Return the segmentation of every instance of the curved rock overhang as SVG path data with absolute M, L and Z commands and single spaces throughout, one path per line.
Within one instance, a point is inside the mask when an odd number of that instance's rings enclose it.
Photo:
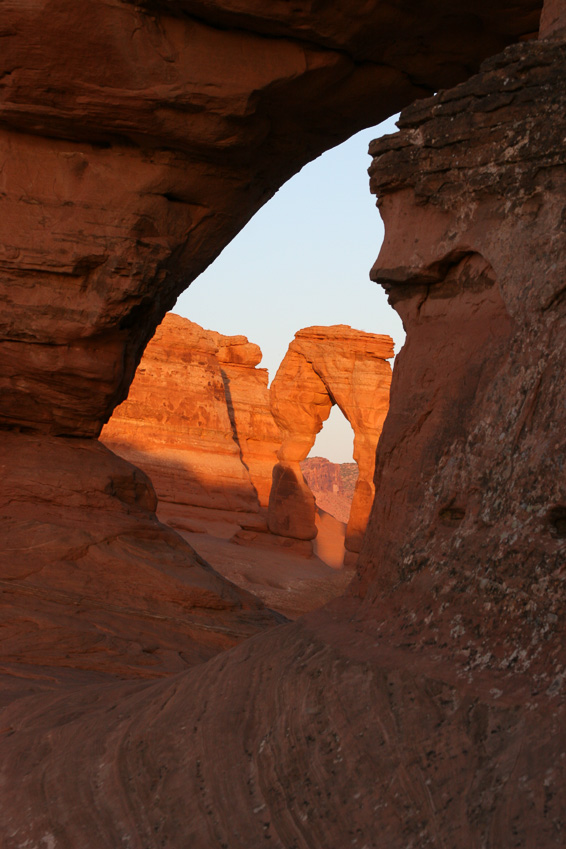
M 95 849 L 127 842 L 133 846 L 256 847 L 381 846 L 562 847 L 564 834 L 564 583 L 566 499 L 564 472 L 565 251 L 564 208 L 566 58 L 564 41 L 557 40 L 516 46 L 491 60 L 476 78 L 404 113 L 400 133 L 373 146 L 372 182 L 380 197 L 388 236 L 373 276 L 387 286 L 408 326 L 408 343 L 393 377 L 392 406 L 378 451 L 376 483 L 380 489 L 365 546 L 359 590 L 365 601 L 350 597 L 299 622 L 272 630 L 190 671 L 162 682 L 98 683 L 68 687 L 61 671 L 8 682 L 2 719 L 2 826 L 8 847 L 47 844 Z M 152 505 L 147 486 L 123 475 L 111 479 L 131 520 L 131 504 Z M 26 597 L 38 602 L 42 594 L 32 584 Z M 68 621 L 84 622 L 84 603 Z M 400 449 L 406 436 L 412 447 L 406 455 Z M 414 407 L 403 398 L 408 387 Z
M 392 337 L 357 331 L 344 324 L 324 327 L 316 326 L 302 329 L 296 333 L 270 387 L 271 410 L 281 431 L 283 441 L 278 453 L 278 463 L 273 472 L 273 482 L 269 502 L 269 526 L 272 532 L 302 539 L 313 539 L 316 535 L 314 498 L 301 472 L 300 462 L 306 458 L 333 405 L 337 405 L 351 426 L 354 434 L 353 456 L 358 466 L 359 471 L 346 534 L 346 547 L 351 553 L 360 551 L 374 494 L 373 480 L 376 448 L 388 408 L 391 367 L 387 361 L 393 357 L 394 350 Z
M 450 2 L 432 0 L 416 9 L 375 0 L 361 4 L 226 2 L 120 2 L 45 0 L 31 4 L 3 3 L 0 69 L 0 144 L 3 150 L 1 223 L 3 312 L 0 327 L 0 425 L 60 435 L 94 436 L 125 396 L 145 344 L 180 292 L 203 270 L 279 186 L 313 158 L 361 128 L 377 123 L 414 99 L 469 76 L 482 58 L 537 30 L 541 0 L 471 0 L 462 13 Z

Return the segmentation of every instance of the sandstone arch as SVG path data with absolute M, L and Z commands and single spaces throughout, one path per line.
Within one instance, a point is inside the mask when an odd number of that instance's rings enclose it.
M 60 650 L 38 658 L 30 636 L 15 675 L 7 680 L 2 718 L 2 826 L 8 847 L 50 843 L 93 849 L 129 840 L 131 845 L 217 847 L 274 845 L 281 848 L 358 845 L 400 847 L 410 845 L 559 847 L 563 842 L 565 719 L 563 680 L 564 541 L 556 525 L 564 509 L 565 232 L 563 225 L 566 67 L 564 57 L 564 3 L 554 9 L 549 41 L 518 44 L 491 60 L 468 82 L 404 113 L 401 132 L 375 149 L 374 187 L 378 189 L 389 235 L 402 249 L 387 265 L 387 281 L 399 284 L 398 296 L 413 299 L 411 277 L 459 245 L 460 261 L 486 262 L 513 326 L 494 381 L 437 462 L 436 485 L 469 484 L 469 503 L 441 502 L 421 474 L 420 458 L 402 458 L 395 446 L 396 413 L 388 417 L 379 452 L 391 475 L 380 483 L 391 513 L 396 509 L 396 482 L 411 484 L 405 501 L 414 520 L 393 550 L 375 549 L 371 534 L 362 553 L 364 601 L 352 596 L 293 625 L 275 629 L 170 680 L 124 682 L 91 675 Z M 39 546 L 24 545 L 32 566 L 21 578 L 28 595 L 9 640 L 16 647 L 29 626 L 31 603 L 40 606 L 44 615 L 69 568 L 51 569 L 50 598 L 38 581 L 39 554 L 54 542 L 46 532 Z M 18 496 L 36 521 L 63 483 L 42 475 L 46 452 L 37 454 Z M 114 486 L 131 521 L 152 505 L 143 483 L 125 472 L 101 483 Z M 19 444 L 88 452 L 85 442 L 12 434 L 4 470 L 13 477 Z M 426 536 L 435 507 L 448 511 L 445 535 Z M 84 485 L 73 491 L 70 473 L 65 479 L 69 507 L 78 515 L 77 491 L 94 501 Z M 85 626 L 85 599 L 58 626 Z M 465 333 L 468 314 L 455 288 L 451 310 Z M 159 612 L 152 631 L 161 638 L 173 620 Z M 115 615 L 90 626 L 100 634 L 116 626 Z M 405 359 L 393 379 L 393 394 L 411 363 Z
M 415 98 L 466 77 L 478 61 L 519 36 L 536 31 L 541 0 L 474 0 L 456 15 L 451 3 L 435 0 L 415 11 L 372 0 L 354 12 L 350 5 L 331 2 L 265 5 L 257 2 L 103 2 L 99 0 L 42 0 L 30 4 L 3 3 L 3 46 L 0 69 L 0 143 L 4 152 L 1 189 L 5 212 L 0 220 L 5 303 L 0 331 L 0 423 L 55 435 L 96 436 L 127 391 L 145 345 L 176 298 L 285 180 L 322 151 L 395 112 Z
M 302 475 L 299 464 L 308 454 L 333 405 L 337 404 L 354 431 L 354 458 L 358 464 L 359 474 L 347 529 L 346 548 L 353 553 L 360 550 L 374 494 L 373 478 L 376 448 L 388 407 L 391 368 L 387 360 L 393 356 L 393 343 L 390 337 L 361 332 L 344 325 L 306 328 L 297 333 L 271 385 L 270 394 L 272 413 L 281 430 L 283 439 L 274 473 L 269 505 L 269 527 L 273 533 L 310 540 L 316 536 L 314 499 Z
M 26 652 L 28 634 L 17 625 L 31 591 L 40 619 L 43 597 L 47 598 L 49 627 L 42 629 L 46 657 L 58 656 L 59 616 L 65 617 L 66 604 L 90 598 L 89 623 L 76 631 L 76 649 L 83 663 L 121 664 L 118 637 L 95 622 L 106 619 L 113 588 L 100 565 L 108 561 L 120 572 L 123 551 L 136 553 L 123 578 L 130 592 L 123 633 L 142 667 L 167 668 L 170 649 L 149 655 L 134 637 L 148 613 L 160 615 L 160 594 L 147 599 L 143 581 L 133 580 L 129 570 L 141 555 L 153 580 L 164 583 L 164 599 L 174 598 L 179 578 L 189 598 L 243 613 L 251 602 L 204 574 L 188 548 L 164 534 L 140 508 L 153 502 L 150 488 L 131 467 L 112 463 L 93 439 L 125 396 L 146 343 L 177 296 L 288 177 L 323 150 L 443 84 L 465 78 L 482 57 L 537 28 L 541 0 L 474 1 L 461 16 L 441 0 L 431 0 L 430 15 L 370 1 L 358 15 L 331 2 L 278 6 L 276 12 L 238 4 L 51 0 L 3 3 L 0 90 L 2 315 L 0 321 L 0 426 L 15 433 L 2 441 L 5 515 L 9 541 L 3 553 L 3 574 L 13 576 L 13 558 L 34 550 L 32 571 L 24 569 L 7 612 L 15 638 L 8 656 L 17 657 L 21 638 Z M 102 520 L 81 527 L 80 517 L 92 511 Z M 50 492 L 47 501 L 28 483 L 31 479 Z M 36 435 L 18 450 L 18 433 Z M 80 467 L 74 477 L 70 469 L 72 455 Z M 97 644 L 109 647 L 109 652 L 92 653 Z M 66 587 L 62 596 L 53 588 L 61 581 Z

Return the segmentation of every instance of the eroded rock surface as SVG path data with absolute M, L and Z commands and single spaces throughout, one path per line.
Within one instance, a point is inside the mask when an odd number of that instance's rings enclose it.
M 429 11 L 395 7 L 373 0 L 356 10 L 333 2 L 264 5 L 256 2 L 138 2 L 91 0 L 8 0 L 2 4 L 2 50 L 0 56 L 0 190 L 3 207 L 0 229 L 3 310 L 0 325 L 0 423 L 60 435 L 96 436 L 127 391 L 143 349 L 178 294 L 199 274 L 279 186 L 315 156 L 363 127 L 377 123 L 414 98 L 466 77 L 472 66 L 518 36 L 536 30 L 541 0 L 502 0 L 498 4 L 472 0 L 462 14 L 440 0 L 428 0 Z
M 211 535 L 239 543 L 308 557 L 313 554 L 312 538 L 327 531 L 332 539 L 319 550 L 334 548 L 331 566 L 338 566 L 336 540 L 345 533 L 328 518 L 317 515 L 314 498 L 296 460 L 308 453 L 333 403 L 339 403 L 354 428 L 354 452 L 362 471 L 345 497 L 342 484 L 336 490 L 344 515 L 337 518 L 348 523 L 348 548 L 360 547 L 374 491 L 372 482 L 375 450 L 387 408 L 391 368 L 384 358 L 392 355 L 392 339 L 339 326 L 310 328 L 298 332 L 269 390 L 267 370 L 258 368 L 262 351 L 243 336 L 225 336 L 169 313 L 148 345 L 128 396 L 102 431 L 102 442 L 150 475 L 159 500 L 158 515 L 163 521 L 182 532 Z
M 266 511 L 281 435 L 270 409 L 267 370 L 258 368 L 262 351 L 243 336 L 225 336 L 169 313 L 147 347 L 126 400 L 117 409 L 100 436 L 105 445 L 149 474 L 158 498 L 157 514 L 162 521 L 175 529 L 198 553 L 225 577 L 261 598 L 267 606 L 293 618 L 341 594 L 354 574 L 336 575 L 335 570 L 344 560 L 344 526 L 330 517 L 316 516 L 319 537 L 314 555 L 312 542 L 269 533 Z
M 32 695 L 3 711 L 2 798 L 8 849 L 48 835 L 83 849 L 128 838 L 133 845 L 250 846 L 306 847 L 359 845 L 399 848 L 410 845 L 559 847 L 563 842 L 565 738 L 563 610 L 564 528 L 564 410 L 565 234 L 561 219 L 564 197 L 565 45 L 557 41 L 510 48 L 468 83 L 405 113 L 400 133 L 374 146 L 373 187 L 380 195 L 388 239 L 373 275 L 384 281 L 407 324 L 408 341 L 396 364 L 391 409 L 378 450 L 376 501 L 357 596 L 251 641 L 167 682 L 63 690 Z M 28 801 L 49 798 L 49 804 L 35 804 L 30 819 Z
M 148 346 L 127 399 L 116 411 L 100 437 L 106 445 L 142 468 L 150 476 L 159 499 L 159 515 L 163 521 L 181 530 L 197 532 L 211 531 L 220 536 L 231 536 L 241 525 L 265 526 L 259 511 L 268 503 L 271 474 L 280 442 L 279 432 L 270 412 L 267 370 L 256 368 L 261 359 L 261 350 L 242 336 L 223 336 L 173 314 L 168 314 Z
M 393 357 L 393 340 L 389 337 L 355 330 L 345 325 L 305 328 L 297 333 L 271 385 L 271 404 L 273 413 L 282 433 L 282 444 L 278 453 L 279 463 L 275 469 L 269 507 L 269 527 L 274 533 L 310 540 L 316 536 L 314 498 L 301 472 L 300 464 L 307 456 L 332 407 L 336 403 L 350 423 L 354 433 L 353 453 L 359 469 L 346 535 L 346 548 L 352 553 L 360 550 L 374 494 L 373 477 L 376 448 L 388 407 L 391 368 L 387 360 Z
M 566 497 L 564 489 L 565 233 L 563 224 L 566 66 L 564 41 L 520 45 L 491 61 L 479 76 L 405 114 L 401 132 L 375 149 L 374 186 L 381 198 L 388 242 L 374 274 L 385 283 L 408 324 L 408 342 L 395 368 L 392 409 L 378 451 L 376 505 L 364 551 L 359 593 L 297 623 L 274 629 L 169 680 L 149 683 L 95 679 L 63 651 L 35 662 L 34 647 L 42 631 L 28 609 L 46 598 L 43 587 L 28 594 L 17 624 L 19 662 L 2 677 L 0 834 L 7 849 L 41 846 L 98 849 L 102 846 L 259 847 L 314 849 L 323 846 L 425 846 L 547 849 L 564 843 L 564 584 Z M 122 363 L 127 336 L 133 353 L 165 307 L 163 301 L 113 338 L 119 309 L 107 311 L 109 337 L 101 336 L 85 305 L 98 289 L 105 298 L 104 276 L 65 306 L 66 284 L 45 260 L 48 252 L 24 264 L 35 235 L 33 202 L 14 230 L 22 235 L 21 266 L 8 265 L 13 300 L 2 313 L 12 339 L 5 347 L 5 420 L 35 427 L 94 432 L 112 405 L 99 397 L 118 397 L 129 380 L 111 375 L 103 393 L 97 389 L 112 342 L 120 351 L 110 363 Z M 79 66 L 116 77 L 115 62 L 99 62 L 100 46 L 85 51 L 85 34 L 113 47 L 117 28 L 92 25 L 92 11 L 121 15 L 125 4 L 5 3 L 9 70 L 28 64 L 14 59 L 14 42 L 33 60 L 32 82 L 12 90 L 14 120 L 38 132 L 109 132 L 97 85 L 59 107 Z M 21 452 L 29 492 L 9 499 L 8 509 L 49 510 L 55 495 L 42 476 L 51 452 L 73 450 L 70 479 L 77 482 L 81 524 L 94 514 L 91 489 L 79 478 L 82 442 L 49 439 L 27 464 L 37 438 L 21 433 L 3 462 L 9 477 Z M 478 6 L 470 2 L 463 20 L 452 6 L 418 6 L 418 24 L 435 33 L 435 50 L 384 25 L 380 36 L 394 52 L 408 42 L 416 62 L 451 69 L 450 58 L 476 44 L 468 27 Z M 15 569 L 24 549 L 36 557 L 53 539 L 33 539 L 35 519 L 3 542 L 7 568 Z M 523 35 L 527 30 L 517 4 L 481 4 L 489 40 L 497 16 Z M 330 85 L 336 114 L 314 96 L 305 120 L 321 121 L 327 144 L 335 115 L 348 124 Z M 130 473 L 117 488 L 147 514 L 148 486 Z M 75 619 L 58 612 L 54 621 L 64 651 L 69 629 L 88 621 L 77 604 Z M 41 328 L 49 314 L 53 341 L 70 315 L 76 328 L 54 352 Z M 52 142 L 30 136 L 47 184 Z M 21 269 L 33 270 L 37 300 L 24 304 Z M 118 87 L 114 116 L 126 115 L 120 131 L 135 133 Z M 57 52 L 56 78 L 47 73 L 41 50 Z M 143 132 L 155 132 L 161 118 L 150 103 Z M 169 620 L 158 615 L 154 633 L 160 647 Z M 61 52 L 52 28 L 64 29 L 70 57 Z M 102 641 L 117 622 L 96 625 Z M 397 390 L 415 389 L 411 407 Z M 98 365 L 93 338 L 105 343 Z M 395 21 L 397 7 L 378 4 Z M 66 582 L 73 570 L 73 559 L 63 564 Z M 36 109 L 25 106 L 37 91 Z M 14 350 L 25 353 L 18 368 Z M 11 187 L 7 198 L 23 196 Z
M 19 670 L 18 677 L 58 678 L 59 672 L 43 673 L 41 667 L 57 667 L 139 677 L 155 677 L 187 668 L 279 621 L 254 598 L 222 578 L 189 545 L 155 517 L 156 495 L 146 475 L 95 441 L 4 433 L 0 442 L 2 548 L 0 552 L 0 625 L 2 633 L 1 662 L 2 670 Z

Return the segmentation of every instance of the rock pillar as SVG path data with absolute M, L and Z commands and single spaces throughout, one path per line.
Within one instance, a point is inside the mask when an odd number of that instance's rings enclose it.
M 373 476 L 376 448 L 388 407 L 391 368 L 387 360 L 393 356 L 392 338 L 355 330 L 345 325 L 304 328 L 296 334 L 271 386 L 271 401 L 273 414 L 281 429 L 283 441 L 278 455 L 279 465 L 275 471 L 269 510 L 269 528 L 279 534 L 309 539 L 316 536 L 314 500 L 300 470 L 299 462 L 306 458 L 333 404 L 337 404 L 352 426 L 354 437 L 353 451 L 359 470 L 346 536 L 346 549 L 354 554 L 360 550 L 374 494 Z

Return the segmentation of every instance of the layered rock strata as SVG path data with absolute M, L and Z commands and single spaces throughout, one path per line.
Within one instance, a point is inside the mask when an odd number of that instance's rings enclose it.
M 102 440 L 110 448 L 141 467 L 151 478 L 159 498 L 159 514 L 163 521 L 179 529 L 197 532 L 209 530 L 219 536 L 232 535 L 240 526 L 265 527 L 259 511 L 268 504 L 272 470 L 280 440 L 279 431 L 270 413 L 267 370 L 256 368 L 261 359 L 261 350 L 242 336 L 223 336 L 173 314 L 168 314 L 149 344 L 126 401 L 119 406 L 102 433 Z
M 337 404 L 352 427 L 354 434 L 353 452 L 359 471 L 347 528 L 345 546 L 352 553 L 360 550 L 374 495 L 373 475 L 376 448 L 388 407 L 391 368 L 387 360 L 393 357 L 393 340 L 389 337 L 357 331 L 345 325 L 305 328 L 297 333 L 271 385 L 271 404 L 274 417 L 282 432 L 282 444 L 278 454 L 279 461 L 274 471 L 269 507 L 269 527 L 274 533 L 311 540 L 316 534 L 314 498 L 301 472 L 300 464 L 307 456 L 333 405 Z
M 468 68 L 498 45 L 535 28 L 540 2 L 519 0 L 519 15 L 508 16 L 506 2 L 499 9 L 470 6 L 465 21 L 438 9 L 442 32 L 427 19 L 405 11 L 392 16 L 376 2 L 359 14 L 327 4 L 324 8 L 266 11 L 255 6 L 154 2 L 43 0 L 24 4 L 10 0 L 2 4 L 0 71 L 0 201 L 0 262 L 2 309 L 0 324 L 0 425 L 20 434 L 21 448 L 9 443 L 10 474 L 29 494 L 19 505 L 21 527 L 36 527 L 36 504 L 44 501 L 43 469 L 72 443 L 42 443 L 52 458 L 43 458 L 25 438 L 32 433 L 76 438 L 96 437 L 116 405 L 125 398 L 144 347 L 176 297 L 285 180 L 323 150 L 444 81 L 465 77 Z M 82 523 L 53 527 L 52 551 L 81 551 Z M 18 559 L 26 537 L 8 523 L 4 546 L 9 561 Z M 6 477 L 3 500 L 13 506 L 10 481 Z M 83 452 L 76 450 L 77 480 L 81 480 Z M 474 44 L 467 38 L 471 20 L 479 32 Z M 42 569 L 48 548 L 38 549 L 38 568 Z M 122 476 L 123 463 L 117 458 L 113 478 Z M 414 50 L 417 43 L 430 45 L 432 53 Z M 186 563 L 192 568 L 194 556 L 185 548 Z M 92 641 L 100 639 L 99 626 L 93 625 Z M 62 498 L 54 486 L 54 503 Z M 80 514 L 88 527 L 87 509 Z M 412 40 L 397 37 L 410 31 Z M 25 459 L 35 456 L 35 468 Z
M 178 294 L 201 272 L 281 184 L 322 151 L 448 81 L 463 79 L 476 61 L 518 35 L 535 29 L 541 3 L 536 0 L 504 0 L 497 9 L 475 0 L 462 17 L 435 0 L 429 0 L 443 29 L 439 32 L 426 13 L 390 9 L 377 0 L 356 11 L 327 2 L 315 10 L 309 2 L 267 10 L 257 2 L 200 2 L 68 0 L 7 1 L 2 4 L 2 49 L 0 57 L 0 130 L 2 215 L 0 221 L 1 266 L 4 285 L 0 356 L 0 423 L 58 435 L 96 436 L 127 392 L 144 347 Z
M 49 586 L 29 589 L 38 618 L 32 622 L 25 604 L 14 629 L 21 641 L 16 666 L 2 674 L 0 834 L 6 848 L 46 845 L 93 849 L 114 845 L 218 847 L 273 845 L 281 849 L 332 846 L 558 847 L 563 844 L 565 780 L 563 594 L 565 504 L 564 477 L 564 188 L 565 6 L 550 2 L 555 16 L 548 42 L 520 44 L 488 64 L 478 77 L 406 114 L 401 132 L 375 151 L 374 188 L 380 190 L 388 244 L 376 270 L 408 322 L 408 344 L 395 369 L 391 409 L 378 450 L 376 507 L 366 539 L 358 594 L 291 625 L 277 628 L 169 680 L 148 683 L 95 678 L 65 653 L 68 628 L 79 623 L 103 640 L 115 621 L 88 624 L 91 599 L 77 594 L 76 616 L 53 612 L 60 648 L 37 660 L 33 649 L 48 607 Z M 115 334 L 117 311 L 108 310 L 107 336 L 88 332 L 99 327 L 85 303 L 105 296 L 103 273 L 86 294 L 67 292 L 46 251 L 25 265 L 35 229 L 27 226 L 41 210 L 26 208 L 16 230 L 27 235 L 20 262 L 39 282 L 34 303 L 16 308 L 22 279 L 10 259 L 13 295 L 2 315 L 13 336 L 4 350 L 14 376 L 5 400 L 6 420 L 27 428 L 64 420 L 94 431 L 102 417 L 98 383 L 105 372 L 92 339 L 111 364 L 125 362 L 123 340 L 129 334 L 132 352 L 164 308 L 163 301 Z M 136 48 L 130 37 L 111 61 L 98 61 L 115 43 L 120 27 L 92 26 L 92 8 L 112 17 L 126 4 L 9 4 L 4 18 L 11 72 L 28 64 L 14 59 L 14 43 L 33 58 L 34 83 L 12 91 L 14 125 L 53 135 L 72 124 L 76 135 L 107 131 L 109 87 L 96 85 L 60 108 L 79 63 L 99 81 Z M 463 15 L 444 5 L 420 5 L 412 30 L 398 8 L 379 3 L 381 31 L 331 3 L 340 35 L 357 26 L 368 42 L 427 67 L 434 87 L 464 70 L 450 59 L 475 49 L 474 59 L 500 37 L 496 19 L 511 21 L 506 32 L 527 33 L 523 5 L 492 2 L 478 18 L 473 0 Z M 45 439 L 32 464 L 23 459 L 37 438 L 21 432 L 9 443 L 4 464 L 22 489 L 8 502 L 32 518 L 3 543 L 9 569 L 25 550 L 38 556 L 78 529 L 51 524 L 54 536 L 29 544 L 39 508 L 49 509 L 55 496 L 41 475 L 51 452 L 72 450 L 71 481 L 81 472 L 81 441 Z M 337 120 L 355 125 L 327 78 L 304 119 L 321 125 L 321 144 L 328 144 Z M 220 34 L 231 21 L 262 20 L 256 27 L 280 36 L 272 19 L 288 14 L 287 7 L 247 17 L 242 5 L 188 3 L 182 8 L 217 14 Z M 12 141 L 35 146 L 38 179 L 48 185 L 52 142 L 9 132 Z M 96 514 L 88 481 L 77 481 L 80 498 L 88 501 L 75 516 L 79 524 Z M 114 88 L 115 111 L 135 144 L 132 115 L 124 109 L 124 88 Z M 54 341 L 60 327 L 75 326 L 57 353 L 41 333 L 48 313 Z M 154 636 L 161 646 L 172 618 L 156 614 Z M 288 119 L 289 161 L 295 146 L 309 145 Z M 51 80 L 41 59 L 45 49 L 58 53 Z M 16 366 L 15 349 L 34 339 L 39 344 Z M 52 28 L 64 29 L 70 57 L 62 55 Z M 160 558 L 165 534 L 149 516 Z M 299 6 L 302 36 L 317 29 Z M 386 529 L 406 512 L 402 538 Z M 415 386 L 412 409 L 396 389 Z M 153 110 L 143 132 L 160 130 Z M 289 95 L 289 87 L 271 87 L 269 96 Z M 74 571 L 72 558 L 61 570 L 66 582 Z M 363 100 L 377 100 L 368 78 Z M 9 189 L 8 198 L 31 197 L 27 191 Z M 134 641 L 126 638 L 119 653 L 125 659 Z M 102 43 L 85 50 L 86 33 Z M 118 582 L 121 556 L 110 563 Z M 139 487 L 131 476 L 125 496 Z M 470 23 L 484 24 L 473 39 Z M 37 90 L 37 108 L 25 107 Z M 107 562 L 94 581 L 106 580 Z
M 270 409 L 267 370 L 256 368 L 261 359 L 261 350 L 242 336 L 226 336 L 206 329 L 177 315 L 168 314 L 146 349 L 126 401 L 119 406 L 100 436 L 105 445 L 149 474 L 158 498 L 157 514 L 161 520 L 176 530 L 225 577 L 261 598 L 270 607 L 293 618 L 343 593 L 353 573 L 338 577 L 333 570 L 343 565 L 345 525 L 322 512 L 316 516 L 317 543 L 269 533 L 266 512 L 281 436 Z
M 280 621 L 279 617 L 265 610 L 258 599 L 222 578 L 188 544 L 155 517 L 156 496 L 148 476 L 95 441 L 3 433 L 0 442 L 2 548 L 0 552 L 0 628 L 2 633 L 1 662 L 3 673 L 20 669 L 15 676 L 59 680 L 60 672 L 42 673 L 41 667 L 88 670 L 102 676 L 119 675 L 151 678 L 183 670 Z
M 334 538 L 339 531 L 329 519 L 317 516 L 312 493 L 297 465 L 287 462 L 291 456 L 303 457 L 309 451 L 333 403 L 339 403 L 354 428 L 354 452 L 363 472 L 352 485 L 349 498 L 342 504 L 350 548 L 354 529 L 359 544 L 365 530 L 374 489 L 372 479 L 376 446 L 387 409 L 391 369 L 384 357 L 392 355 L 392 339 L 340 326 L 299 330 L 269 390 L 267 370 L 258 368 L 262 351 L 243 336 L 224 336 L 169 313 L 149 343 L 126 400 L 117 409 L 100 436 L 104 444 L 149 474 L 159 499 L 158 514 L 162 521 L 181 531 L 210 534 L 246 545 L 291 550 L 302 556 L 313 555 L 312 539 L 328 530 Z M 333 554 L 332 565 L 337 566 L 337 554 Z M 270 501 L 269 528 L 266 514 Z M 278 463 L 278 451 L 285 461 Z

